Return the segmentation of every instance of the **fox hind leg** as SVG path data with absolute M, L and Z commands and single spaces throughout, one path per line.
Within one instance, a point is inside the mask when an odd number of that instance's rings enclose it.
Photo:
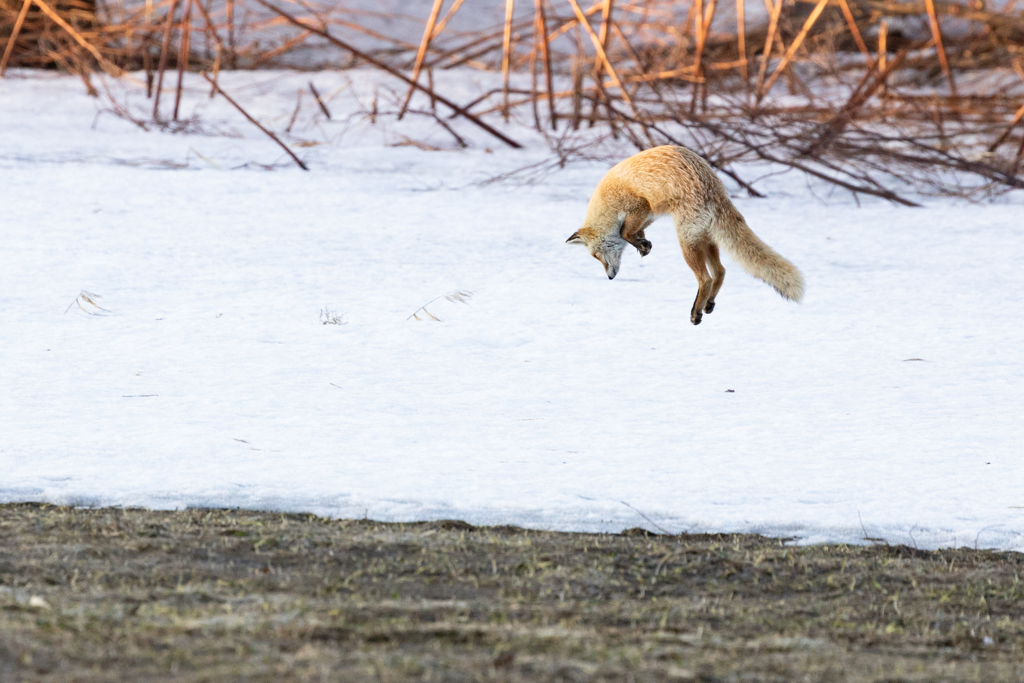
M 704 308 L 704 313 L 710 313 L 714 310 L 716 297 L 722 286 L 726 272 L 719 257 L 719 249 L 717 245 L 713 243 L 707 244 L 706 259 L 707 266 L 711 273 L 712 280 L 710 296 Z
M 697 325 L 701 323 L 703 314 L 712 295 L 713 279 L 708 272 L 706 264 L 709 259 L 708 243 L 695 243 L 683 242 L 682 248 L 685 261 L 693 272 L 698 282 L 698 292 L 691 311 L 690 319 L 692 324 Z

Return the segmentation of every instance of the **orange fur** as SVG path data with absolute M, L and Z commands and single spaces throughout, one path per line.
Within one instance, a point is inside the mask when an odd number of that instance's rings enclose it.
M 712 169 L 703 159 L 689 149 L 668 145 L 645 150 L 615 165 L 600 182 L 589 203 L 583 227 L 571 236 L 567 242 L 582 244 L 603 264 L 610 280 L 618 273 L 623 246 L 632 244 L 644 257 L 652 249 L 644 231 L 657 216 L 672 215 L 684 258 L 698 280 L 698 293 L 691 311 L 691 322 L 700 324 L 703 312 L 710 313 L 715 308 L 715 300 L 724 280 L 725 270 L 719 258 L 719 247 L 723 248 L 749 273 L 773 286 L 783 297 L 799 302 L 803 295 L 804 281 L 799 270 L 758 238 L 732 203 L 724 186 Z

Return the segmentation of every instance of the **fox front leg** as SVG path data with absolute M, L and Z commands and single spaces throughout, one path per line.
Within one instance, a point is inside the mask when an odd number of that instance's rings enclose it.
M 623 239 L 636 248 L 642 257 L 650 253 L 652 246 L 651 242 L 646 239 L 645 234 L 645 229 L 649 223 L 649 211 L 643 212 L 631 212 L 626 215 L 620 233 Z
M 646 239 L 642 229 L 639 233 L 635 233 L 631 238 L 626 240 L 629 243 L 635 247 L 642 257 L 650 253 L 652 249 L 652 243 Z

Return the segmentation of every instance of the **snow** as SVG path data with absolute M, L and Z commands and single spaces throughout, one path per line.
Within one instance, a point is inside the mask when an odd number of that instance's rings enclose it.
M 918 210 L 832 192 L 789 175 L 772 179 L 768 199 L 734 199 L 758 235 L 801 268 L 809 284 L 803 304 L 789 303 L 731 263 L 716 311 L 695 328 L 687 318 L 696 287 L 665 218 L 647 230 L 655 249 L 643 260 L 630 249 L 614 282 L 583 249 L 563 244 L 581 221 L 589 194 L 609 164 L 576 164 L 535 184 L 479 182 L 546 157 L 529 125 L 510 123 L 502 129 L 528 145 L 518 152 L 461 123 L 457 129 L 474 143 L 468 150 L 427 151 L 394 143 L 409 139 L 453 148 L 453 138 L 423 116 L 389 128 L 353 115 L 373 97 L 372 73 L 314 73 L 320 92 L 331 92 L 334 121 L 325 121 L 308 99 L 288 140 L 313 169 L 306 174 L 194 77 L 182 108 L 212 135 L 147 132 L 108 113 L 71 77 L 15 71 L 0 83 L 1 246 L 0 255 L 0 502 L 37 501 L 85 506 L 233 506 L 396 521 L 446 518 L 562 530 L 615 531 L 636 526 L 667 532 L 757 532 L 811 542 L 864 542 L 865 537 L 926 548 L 959 545 L 1024 550 L 1024 461 L 1021 454 L 1024 257 L 1020 196 L 982 205 L 929 197 Z M 274 130 L 283 131 L 309 73 L 222 73 L 224 88 Z M 480 74 L 439 74 L 439 88 L 464 102 Z M 140 109 L 148 106 L 135 85 L 110 83 L 117 97 Z M 323 324 L 326 308 L 343 324 Z

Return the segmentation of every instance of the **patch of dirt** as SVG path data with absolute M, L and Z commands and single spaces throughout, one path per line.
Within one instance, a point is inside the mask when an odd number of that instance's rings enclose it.
M 1024 588 L 1019 579 L 1024 555 L 959 549 L 927 552 L 905 547 L 789 546 L 782 540 L 740 535 L 655 536 L 634 530 L 620 535 L 537 532 L 509 527 L 479 528 L 457 521 L 391 524 L 232 510 L 90 510 L 18 504 L 0 506 L 0 680 L 5 681 L 635 681 L 985 681 L 1024 681 Z

